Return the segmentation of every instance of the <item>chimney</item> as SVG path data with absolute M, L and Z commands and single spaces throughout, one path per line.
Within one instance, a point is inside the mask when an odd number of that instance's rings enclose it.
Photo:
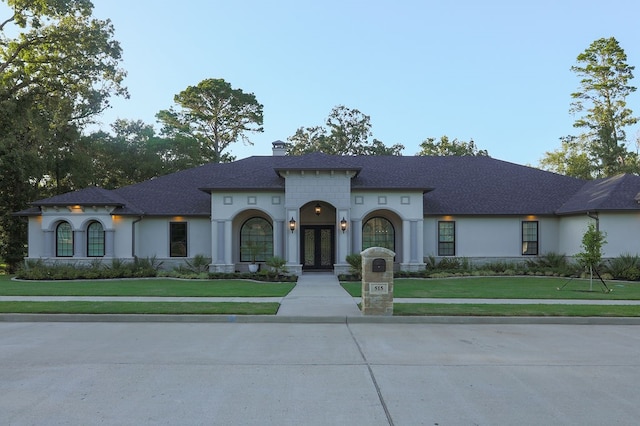
M 285 156 L 286 154 L 286 143 L 280 140 L 279 140 L 272 142 L 272 150 L 273 156 Z

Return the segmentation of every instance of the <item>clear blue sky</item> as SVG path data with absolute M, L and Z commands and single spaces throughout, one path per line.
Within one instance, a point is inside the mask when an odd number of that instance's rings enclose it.
M 113 107 L 101 117 L 105 131 L 116 118 L 139 119 L 154 125 L 156 113 L 173 105 L 173 95 L 207 78 L 222 78 L 246 92 L 252 92 L 264 106 L 264 133 L 249 136 L 255 146 L 234 145 L 231 152 L 240 158 L 252 155 L 270 155 L 272 140 L 285 140 L 298 128 L 323 124 L 334 105 L 355 108 L 371 117 L 373 136 L 388 145 L 402 142 L 406 147 L 403 155 L 414 155 L 423 139 L 445 135 L 467 141 L 472 137 L 480 149 L 487 149 L 492 157 L 517 163 L 536 165 L 545 152 L 560 147 L 559 137 L 579 132 L 571 126 L 576 119 L 569 114 L 570 94 L 578 88 L 579 78 L 569 70 L 577 58 L 596 38 L 615 36 L 627 54 L 629 64 L 637 67 L 632 85 L 640 88 L 640 3 L 636 0 L 542 0 L 538 1 L 454 0 L 446 1 L 392 0 L 269 0 L 184 0 L 177 2 L 150 0 L 93 0 L 97 17 L 111 19 L 124 52 L 123 67 L 129 72 L 125 83 L 131 94 L 130 100 L 112 99 Z M 640 113 L 640 90 L 626 99 L 637 117 Z M 633 149 L 640 126 L 626 130 Z

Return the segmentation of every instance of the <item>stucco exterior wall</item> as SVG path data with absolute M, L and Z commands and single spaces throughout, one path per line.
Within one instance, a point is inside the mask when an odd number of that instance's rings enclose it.
M 424 221 L 424 255 L 438 257 L 438 221 L 455 221 L 455 256 L 480 259 L 492 258 L 503 259 L 526 260 L 529 256 L 522 255 L 522 221 L 538 221 L 538 253 L 558 252 L 558 240 L 559 220 L 554 217 L 525 216 L 475 217 L 467 216 L 441 216 L 437 217 L 427 217 Z
M 640 212 L 632 212 L 628 213 L 602 213 L 599 215 L 600 221 L 600 229 L 606 233 L 607 244 L 604 245 L 603 252 L 604 257 L 615 257 L 624 254 L 640 254 Z
M 175 222 L 183 222 L 187 223 L 187 257 L 189 258 L 199 254 L 210 257 L 211 253 L 211 248 L 210 229 L 211 223 L 208 218 L 180 217 L 164 217 L 152 218 L 146 217 L 135 224 L 136 233 L 135 248 L 135 254 L 139 257 L 151 257 L 155 255 L 159 260 L 176 260 L 185 259 L 180 257 L 170 258 L 170 223 Z

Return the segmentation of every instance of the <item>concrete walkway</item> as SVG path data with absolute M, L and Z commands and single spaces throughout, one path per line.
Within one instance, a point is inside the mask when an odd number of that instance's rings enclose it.
M 307 272 L 300 276 L 295 287 L 282 301 L 277 316 L 299 316 L 313 317 L 334 316 L 349 317 L 362 315 L 355 299 L 348 294 L 341 286 L 336 276 L 332 273 L 311 273 Z

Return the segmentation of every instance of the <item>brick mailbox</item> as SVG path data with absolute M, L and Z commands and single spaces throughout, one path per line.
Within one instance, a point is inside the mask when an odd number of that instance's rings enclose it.
M 371 247 L 361 252 L 362 260 L 362 313 L 365 315 L 374 315 L 393 316 L 393 261 L 395 253 L 388 249 L 380 247 Z

